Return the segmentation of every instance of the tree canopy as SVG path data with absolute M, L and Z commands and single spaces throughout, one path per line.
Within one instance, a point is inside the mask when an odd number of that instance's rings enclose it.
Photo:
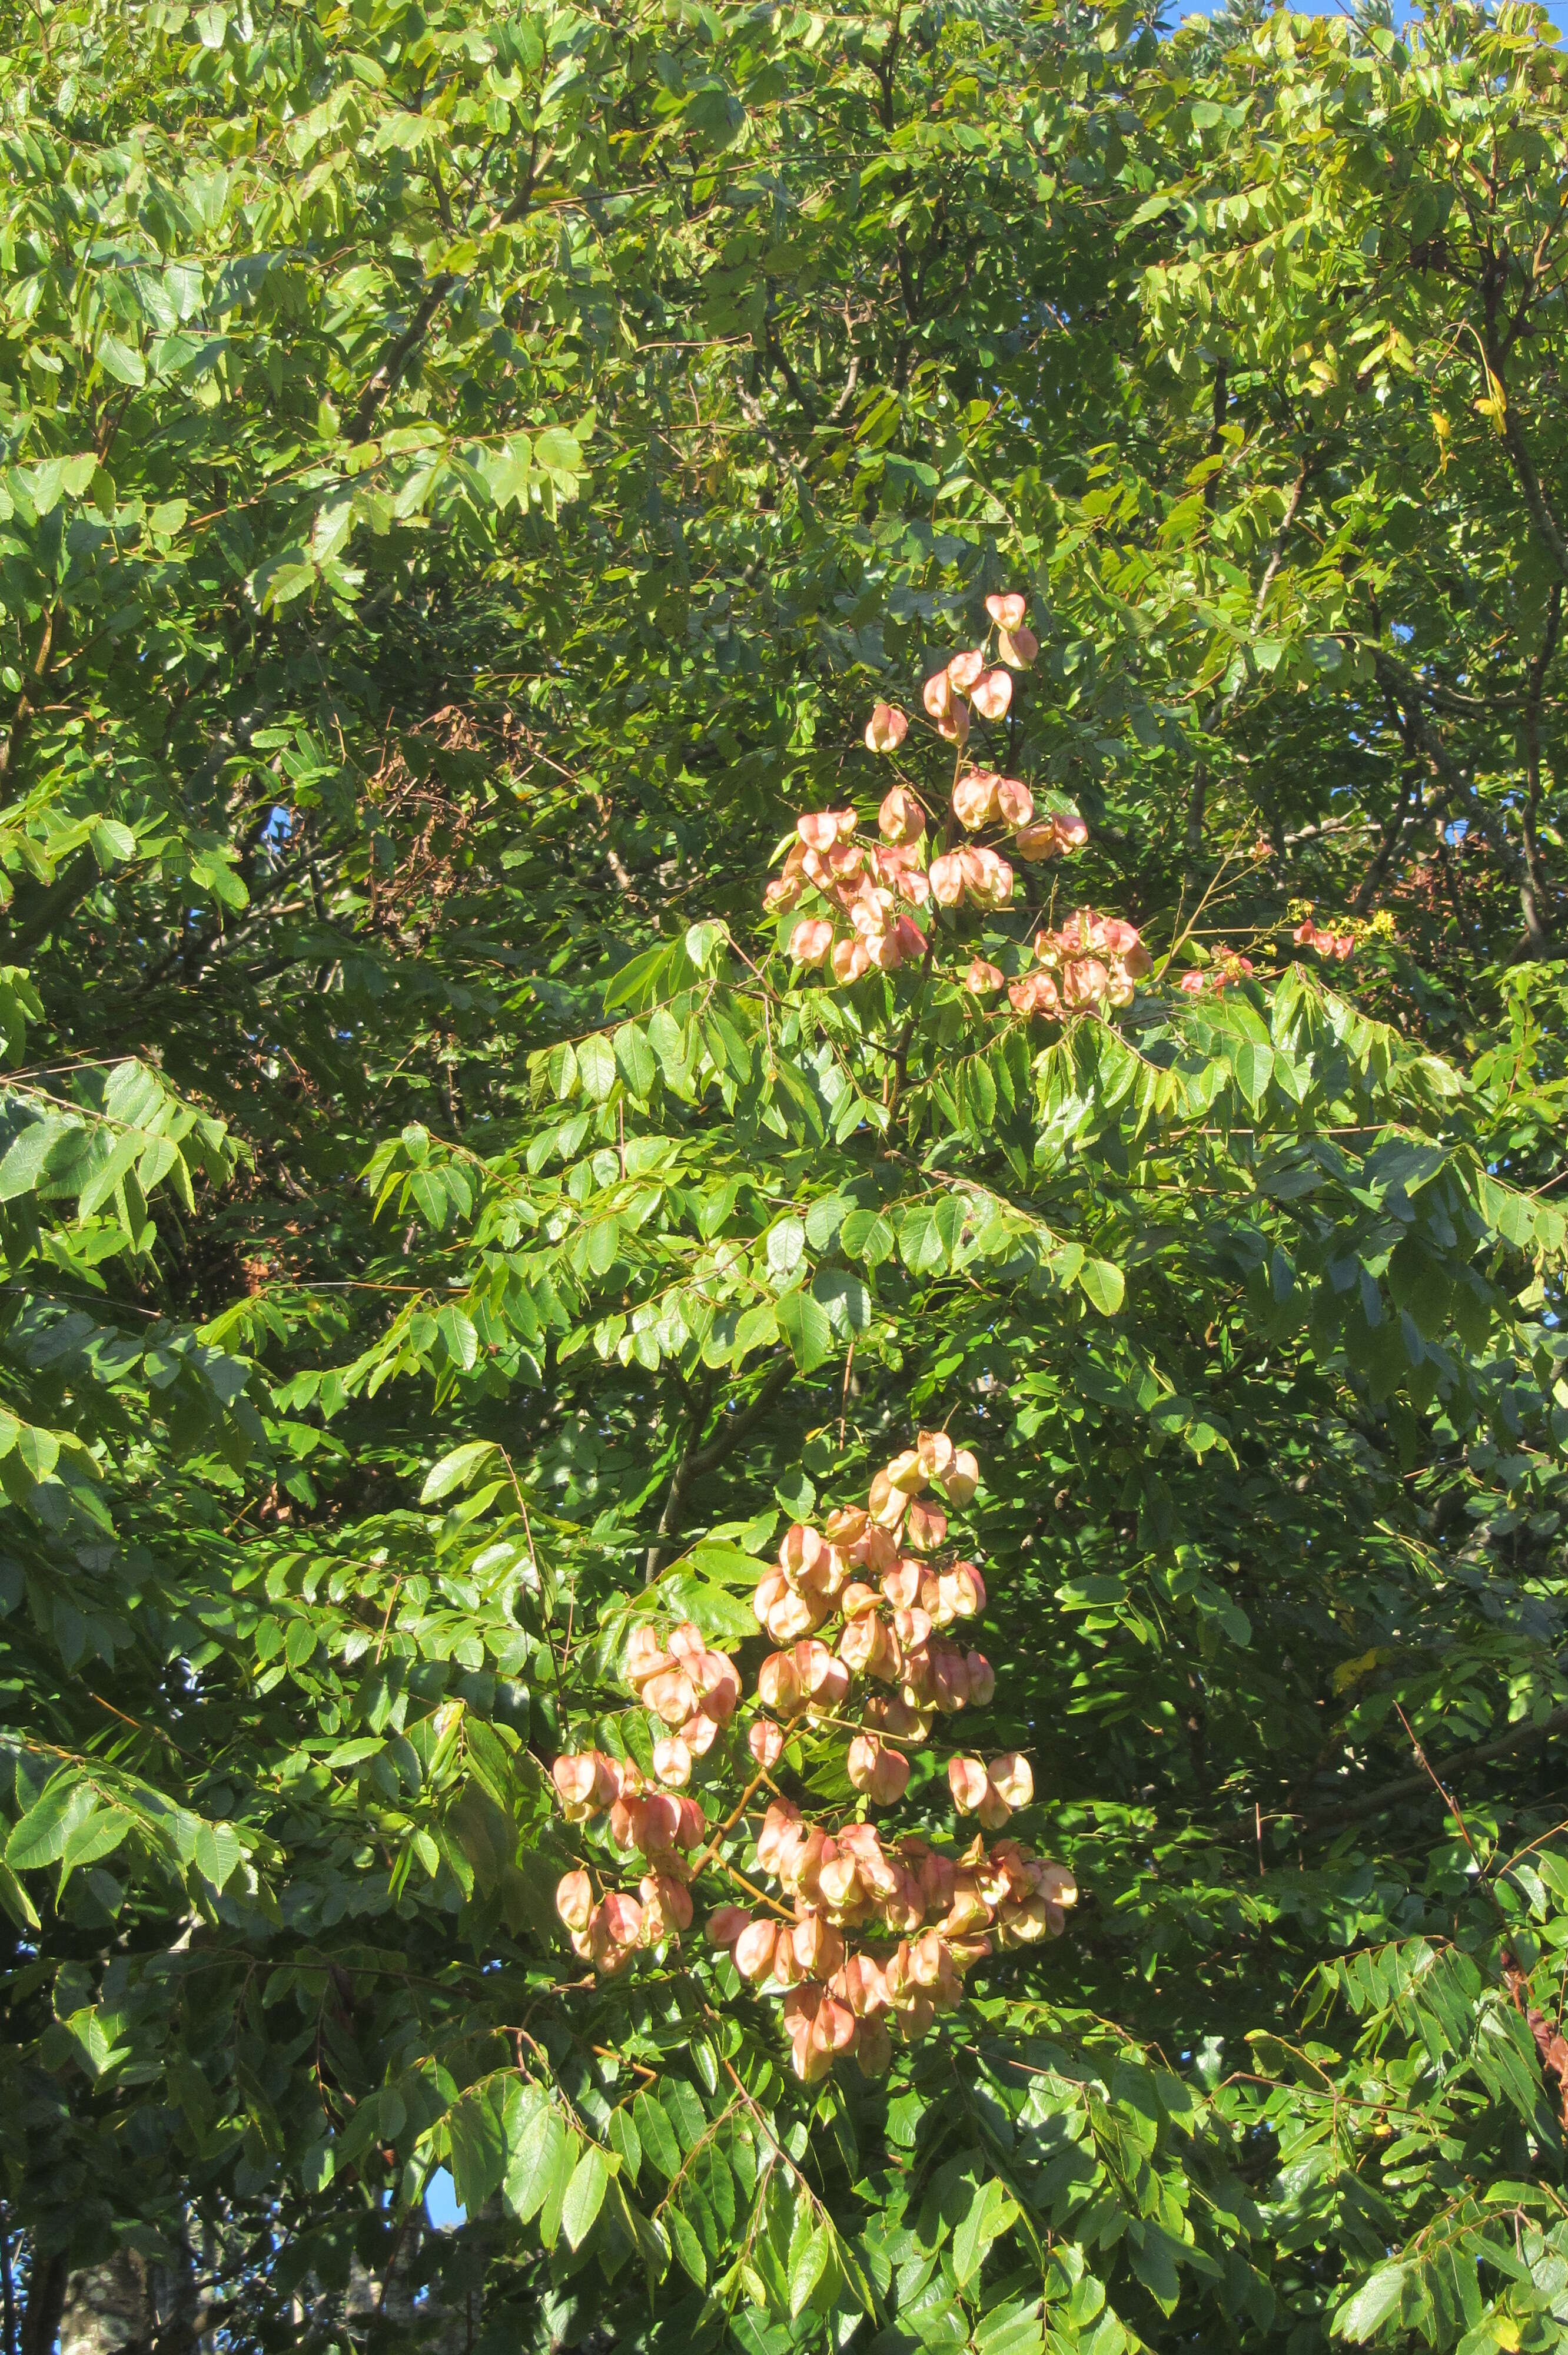
M 1557 2348 L 1568 2325 L 1567 1337 L 1562 1329 L 1568 885 L 1568 79 L 1543 10 L 1436 0 L 1409 24 L 1232 8 L 1181 26 L 1081 0 L 472 7 L 463 0 L 0 0 L 0 2247 L 5 2354 L 586 2350 L 960 2355 Z M 425 2202 L 444 2169 L 462 2221 L 432 2230 Z

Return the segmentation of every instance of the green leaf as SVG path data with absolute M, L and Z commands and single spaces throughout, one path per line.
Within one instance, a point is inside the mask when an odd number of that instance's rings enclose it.
M 789 2311 L 792 2318 L 798 2318 L 810 2299 L 827 2269 L 831 2252 L 831 2239 L 826 2226 L 819 2224 L 804 2243 L 790 2269 L 789 2287 Z
M 1245 1042 L 1235 1049 L 1234 1058 L 1234 1066 L 1242 1092 L 1255 1110 L 1263 1103 L 1275 1066 L 1274 1050 L 1266 1044 Z
M 577 1043 L 576 1051 L 578 1073 L 584 1089 L 592 1101 L 601 1103 L 608 1099 L 616 1082 L 617 1073 L 616 1057 L 609 1040 L 601 1034 L 594 1034 Z
M 1382 2324 L 1399 2307 L 1408 2270 L 1404 2264 L 1395 2261 L 1380 2265 L 1354 2293 L 1336 2308 L 1331 2325 L 1332 2336 L 1361 2342 L 1371 2339 Z
M 620 1026 L 614 1034 L 613 1049 L 615 1060 L 632 1096 L 641 1102 L 646 1102 L 652 1092 L 658 1074 L 658 1065 L 646 1034 L 637 1024 L 629 1022 Z
M 488 1465 L 500 1452 L 493 1441 L 466 1442 L 438 1460 L 427 1476 L 420 1491 L 420 1504 L 437 1502 L 455 1490 L 468 1485 L 481 1467 Z
M 141 355 L 115 336 L 106 334 L 100 338 L 96 352 L 97 364 L 111 377 L 122 385 L 138 389 L 145 386 L 147 379 L 146 366 Z
M 552 2105 L 537 2114 L 530 2123 L 515 2150 L 511 2153 L 503 2184 L 503 2198 L 509 2211 L 522 2223 L 529 2223 L 537 2214 L 561 2174 L 567 2149 L 567 2135 L 558 2113 Z
M 1085 1260 L 1077 1276 L 1079 1286 L 1094 1306 L 1105 1316 L 1114 1316 L 1122 1306 L 1125 1295 L 1125 1282 L 1120 1269 L 1109 1262 L 1089 1258 Z
M 955 2230 L 953 2243 L 953 2269 L 955 2281 L 961 2289 L 977 2275 L 992 2243 L 1006 2231 L 1018 2213 L 1017 2208 L 1001 2183 L 991 2177 L 977 2188 Z
M 700 2242 L 685 2214 L 679 2207 L 670 2206 L 662 2211 L 674 2253 L 682 2266 L 699 2289 L 705 2289 L 707 2283 L 707 2266 Z
M 571 2249 L 577 2250 L 588 2237 L 600 2211 L 609 2174 L 609 2163 L 604 2152 L 597 2144 L 588 2143 L 572 2173 L 562 2208 L 562 2226 Z
M 457 2202 L 474 2217 L 502 2183 L 508 2168 L 508 2153 L 502 2115 L 488 2087 L 481 2086 L 467 2093 L 450 2113 L 447 2123 L 450 2165 Z
M 827 1310 L 813 1295 L 798 1289 L 782 1295 L 776 1305 L 778 1326 L 791 1350 L 800 1371 L 809 1374 L 828 1359 L 832 1349 L 832 1328 Z
M 673 2180 L 681 2168 L 681 2148 L 664 2110 L 646 2088 L 636 2094 L 631 2105 L 631 2115 L 642 2152 L 668 2182 Z

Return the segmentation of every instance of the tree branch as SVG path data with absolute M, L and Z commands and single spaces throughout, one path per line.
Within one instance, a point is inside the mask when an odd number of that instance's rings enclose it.
M 711 1379 L 705 1374 L 686 1446 L 677 1464 L 655 1533 L 645 1561 L 644 1582 L 650 1585 L 656 1580 L 671 1550 L 670 1542 L 678 1529 L 685 1499 L 692 1487 L 726 1459 L 771 1408 L 794 1376 L 794 1359 L 787 1354 L 776 1361 L 749 1403 L 721 1423 L 712 1438 L 703 1444 L 701 1439 L 711 1392 Z
M 1530 669 L 1523 727 L 1527 790 L 1521 826 L 1530 889 L 1520 895 L 1531 954 L 1543 954 L 1549 945 L 1544 915 L 1549 897 L 1544 865 L 1540 850 L 1538 825 L 1541 793 L 1541 764 L 1540 715 L 1546 675 L 1556 647 L 1562 618 L 1563 583 L 1554 582 L 1550 592 L 1546 623 L 1542 644 Z
M 1298 1818 L 1284 1813 L 1276 1814 L 1270 1820 L 1289 1822 L 1297 1837 L 1302 1839 L 1386 1811 L 1433 1788 L 1433 1768 L 1424 1764 L 1422 1771 L 1404 1775 L 1340 1807 L 1311 1817 Z M 1532 1747 L 1568 1730 L 1568 1707 L 1558 1710 L 1541 1724 L 1520 1726 L 1489 1741 L 1467 1747 L 1438 1762 L 1436 1770 L 1445 1782 L 1472 1766 Z M 1226 1838 L 1236 1842 L 1254 1836 L 1254 1821 L 1251 1817 Z

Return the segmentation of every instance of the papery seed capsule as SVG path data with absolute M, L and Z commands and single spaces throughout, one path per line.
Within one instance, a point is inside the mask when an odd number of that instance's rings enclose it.
M 953 657 L 946 666 L 946 676 L 955 695 L 968 695 L 985 672 L 986 661 L 983 649 L 964 650 Z
M 1026 609 L 1026 602 L 1022 593 L 1014 591 L 990 594 L 986 600 L 986 611 L 991 621 L 1001 629 L 1016 632 L 1022 623 Z
M 906 715 L 895 707 L 880 701 L 875 704 L 864 733 L 867 749 L 879 753 L 888 753 L 895 751 L 906 738 L 908 723 Z
M 733 1949 L 736 1966 L 742 1978 L 755 1984 L 772 1975 L 777 1924 L 768 1920 L 754 1920 L 738 1934 Z
M 1027 1760 L 1016 1753 L 1008 1753 L 991 1762 L 989 1772 L 991 1784 L 1011 1809 L 1019 1809 L 1030 1805 L 1033 1796 L 1033 1774 Z
M 747 1745 L 756 1763 L 765 1771 L 772 1771 L 781 1758 L 785 1745 L 785 1737 L 780 1728 L 768 1720 L 758 1718 L 754 1721 L 747 1732 Z
M 976 1813 L 984 1800 L 989 1785 L 986 1769 L 981 1762 L 972 1757 L 954 1757 L 948 1764 L 948 1775 L 954 1806 L 960 1815 Z
M 693 1916 L 693 1902 L 689 1891 L 679 1881 L 665 1874 L 649 1874 L 641 1881 L 639 1892 L 643 1911 L 643 1931 L 648 1944 L 662 1944 L 690 1926 Z
M 694 1764 L 691 1750 L 683 1738 L 676 1736 L 658 1741 L 653 1747 L 653 1764 L 655 1773 L 661 1782 L 678 1788 L 689 1781 Z
M 950 1502 L 959 1509 L 966 1508 L 972 1499 L 979 1484 L 979 1467 L 977 1459 L 970 1450 L 961 1448 L 957 1451 L 951 1467 L 940 1476 L 942 1485 Z
M 970 698 L 974 709 L 988 720 L 999 720 L 1010 708 L 1012 692 L 1012 676 L 1006 668 L 997 668 L 986 672 L 972 687 Z
M 716 1908 L 709 1916 L 705 1925 L 705 1934 L 709 1942 L 718 1948 L 732 1948 L 742 1933 L 750 1925 L 752 1917 L 745 1909 L 728 1905 Z
M 790 937 L 788 952 L 792 961 L 806 969 L 818 965 L 827 958 L 833 943 L 833 926 L 828 919 L 804 919 L 795 926 Z
M 878 826 L 885 841 L 892 845 L 909 845 L 917 841 L 925 829 L 925 811 L 914 794 L 903 785 L 894 785 L 885 797 L 879 810 Z
M 976 830 L 995 819 L 998 810 L 997 789 L 998 780 L 992 772 L 968 772 L 955 782 L 951 798 L 952 809 L 959 823 L 970 830 Z
M 819 1915 L 810 1914 L 795 1925 L 790 1936 L 793 1954 L 804 1976 L 822 1979 L 830 1978 L 842 1966 L 844 1956 L 843 1940 L 841 1933 Z
M 698 1697 L 693 1681 L 683 1668 L 673 1666 L 644 1682 L 641 1697 L 646 1706 L 672 1728 L 683 1722 L 695 1710 Z
M 582 1931 L 587 1928 L 592 1914 L 594 1903 L 590 1881 L 587 1871 L 578 1870 L 567 1873 L 558 1881 L 556 1898 L 557 1914 L 568 1930 Z
M 948 1516 L 937 1506 L 915 1498 L 909 1506 L 905 1541 L 916 1551 L 926 1552 L 938 1549 L 947 1540 Z
M 1015 630 L 1003 629 L 999 632 L 998 649 L 1001 660 L 1013 669 L 1022 670 L 1030 668 L 1038 655 L 1039 643 L 1035 634 L 1026 628 L 1021 627 Z
M 1004 824 L 1014 828 L 1022 828 L 1029 824 L 1033 813 L 1033 799 L 1029 788 L 1019 781 L 1004 778 L 998 782 L 995 797 L 998 814 Z
M 595 1753 L 559 1755 L 551 1767 L 551 1776 L 569 1820 L 579 1820 L 594 1810 L 599 1803 L 596 1796 L 598 1760 Z

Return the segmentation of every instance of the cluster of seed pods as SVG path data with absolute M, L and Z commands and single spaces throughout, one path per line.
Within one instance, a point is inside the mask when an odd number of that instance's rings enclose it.
M 1012 592 L 986 600 L 1002 667 L 991 666 L 985 645 L 962 652 L 924 683 L 923 702 L 938 735 L 958 748 L 945 847 L 933 850 L 929 815 L 917 794 L 902 783 L 889 789 L 878 811 L 878 842 L 860 841 L 858 812 L 849 806 L 801 815 L 781 873 L 766 888 L 763 907 L 771 913 L 791 911 L 811 890 L 837 913 L 802 915 L 789 934 L 789 955 L 800 969 L 828 969 L 842 986 L 867 973 L 929 961 L 935 939 L 930 909 L 997 911 L 1012 904 L 1015 868 L 991 844 L 957 838 L 999 826 L 1010 834 L 1015 858 L 1036 863 L 1073 854 L 1087 842 L 1087 826 L 1075 811 L 1037 813 L 1029 786 L 991 769 L 965 765 L 970 709 L 994 721 L 1011 707 L 1012 671 L 1028 668 L 1038 652 L 1037 640 L 1023 625 L 1024 600 Z M 1072 921 L 1085 934 L 1081 951 L 1065 947 L 1071 927 L 1035 939 L 1039 965 L 1007 988 L 1015 1012 L 1056 1018 L 1094 1007 L 1124 1004 L 1151 964 L 1134 926 L 1084 910 Z M 874 753 L 895 753 L 908 734 L 908 717 L 895 707 L 878 702 L 865 729 L 865 744 Z M 981 1000 L 1009 986 L 1000 970 L 977 955 L 960 979 L 965 991 Z
M 1211 965 L 1205 970 L 1191 969 L 1182 974 L 1179 985 L 1180 990 L 1190 996 L 1218 996 L 1228 986 L 1252 975 L 1254 968 L 1250 959 L 1221 943 L 1216 945 Z
M 1332 957 L 1340 962 L 1348 960 L 1354 951 L 1355 941 L 1352 933 L 1339 934 L 1319 926 L 1309 915 L 1295 931 L 1292 937 L 1296 944 L 1314 948 L 1321 957 Z
M 607 1977 L 623 1969 L 637 1949 L 665 1946 L 693 1923 L 694 1885 L 707 1870 L 739 1883 L 753 1903 L 713 1907 L 704 1924 L 710 1944 L 729 1950 L 741 1979 L 780 1997 L 795 2073 L 811 2082 L 850 2053 L 869 2074 L 887 2067 L 895 2034 L 916 2039 L 959 2001 L 965 1970 L 993 1949 L 1060 1934 L 1076 1891 L 1065 1869 L 1033 1859 L 1015 1839 L 945 1851 L 921 1837 L 885 1838 L 870 1815 L 901 1801 L 937 1720 L 991 1701 L 996 1681 L 989 1661 L 949 1632 L 984 1610 L 985 1583 L 973 1563 L 946 1558 L 949 1510 L 964 1510 L 980 1483 L 976 1458 L 940 1432 L 927 1432 L 874 1475 L 864 1506 L 831 1512 L 822 1529 L 793 1524 L 753 1597 L 757 1621 L 777 1647 L 760 1662 L 743 1746 L 736 1721 L 741 1682 L 734 1663 L 686 1622 L 662 1644 L 643 1622 L 628 1649 L 627 1679 L 650 1714 L 655 1787 L 636 1768 L 597 1751 L 562 1756 L 551 1772 L 568 1821 L 604 1817 L 610 1844 L 646 1863 L 636 1898 L 613 1887 L 599 1896 L 586 1867 L 563 1877 L 556 1903 L 577 1953 Z M 793 1736 L 848 1734 L 845 1767 L 861 1808 L 834 1826 L 809 1818 L 776 1781 Z M 991 1760 L 955 1755 L 947 1781 L 955 1810 L 993 1833 L 1033 1796 L 1029 1764 L 1014 1753 Z M 747 1777 L 740 1803 L 699 1857 L 708 1819 L 683 1786 L 711 1752 L 715 1766 Z M 750 1874 L 777 1885 L 773 1897 L 724 1859 L 724 1838 L 765 1785 L 771 1796 L 758 1825 Z

